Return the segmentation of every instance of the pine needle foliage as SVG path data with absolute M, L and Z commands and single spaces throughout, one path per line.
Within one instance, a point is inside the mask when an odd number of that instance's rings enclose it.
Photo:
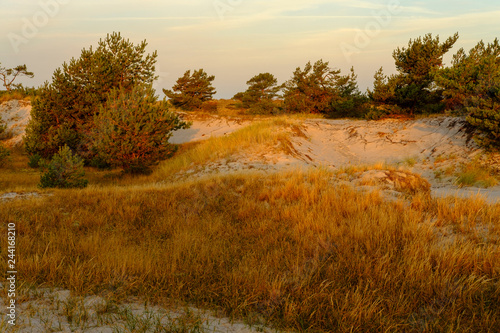
M 459 114 L 467 116 L 467 122 L 477 130 L 476 141 L 485 148 L 500 149 L 500 43 L 496 38 L 492 43 L 486 44 L 481 41 L 467 53 L 461 48 L 454 56 L 452 66 L 441 70 L 437 77 L 437 83 L 445 89 L 444 94 L 449 108 Z
M 29 78 L 33 78 L 34 76 L 33 72 L 29 72 L 26 65 L 19 65 L 13 68 L 7 68 L 3 67 L 0 62 L 0 80 L 3 84 L 7 91 L 10 91 L 12 86 L 17 87 L 22 86 L 14 84 L 14 81 L 20 76 L 25 76 Z
M 120 87 L 125 90 L 130 90 L 137 84 L 151 84 L 155 78 L 154 74 L 157 55 L 156 51 L 151 54 L 146 54 L 146 40 L 137 45 L 125 39 L 118 33 L 108 34 L 104 40 L 99 41 L 97 48 L 83 49 L 79 59 L 72 58 L 69 63 L 65 63 L 53 73 L 52 83 L 47 83 L 40 89 L 40 95 L 33 103 L 31 114 L 32 118 L 26 130 L 25 144 L 27 152 L 31 155 L 38 154 L 45 158 L 50 158 L 60 147 L 67 145 L 76 153 L 88 160 L 92 158 L 86 138 L 88 133 L 93 128 L 93 117 L 99 110 L 99 106 L 105 103 L 109 92 Z
M 186 71 L 183 76 L 178 79 L 172 89 L 170 90 L 163 89 L 163 91 L 173 106 L 186 110 L 199 109 L 203 103 L 212 99 L 212 97 L 216 92 L 215 88 L 212 86 L 212 82 L 215 78 L 215 76 L 210 76 L 202 69 L 194 70 L 192 74 L 190 70 Z
M 248 88 L 245 92 L 237 93 L 233 98 L 241 101 L 241 107 L 248 109 L 248 113 L 255 114 L 272 114 L 275 108 L 273 101 L 277 96 L 282 87 L 278 85 L 278 82 L 272 73 L 261 73 L 256 75 L 247 81 Z
M 84 179 L 85 175 L 85 171 L 83 167 L 83 160 L 77 155 L 72 153 L 70 148 L 66 145 L 59 149 L 58 153 L 54 155 L 48 163 L 42 166 L 42 169 L 46 171 L 41 176 L 39 187 L 44 188 L 85 188 L 88 184 L 88 180 Z
M 137 85 L 130 92 L 123 88 L 111 91 L 105 104 L 100 107 L 99 111 L 94 118 L 95 127 L 91 131 L 92 148 L 98 152 L 98 157 L 111 165 L 121 167 L 128 173 L 143 173 L 148 171 L 151 166 L 160 160 L 169 157 L 175 150 L 175 146 L 167 141 L 175 130 L 188 127 L 187 123 L 180 120 L 178 116 L 168 110 L 166 102 L 158 101 L 153 88 L 149 85 Z
M 443 57 L 453 46 L 459 37 L 457 32 L 441 44 L 438 36 L 432 38 L 432 34 L 427 34 L 414 40 L 410 40 L 407 47 L 398 48 L 393 52 L 396 68 L 399 73 L 397 77 L 397 83 L 395 89 L 395 94 L 396 104 L 412 113 L 425 113 L 441 111 L 444 106 L 441 102 L 442 98 L 441 95 L 442 91 L 436 88 L 434 80 L 436 71 L 443 66 Z
M 321 113 L 333 116 L 346 116 L 351 112 L 354 105 L 354 99 L 361 96 L 358 90 L 356 80 L 357 78 L 352 67 L 349 75 L 341 75 L 341 70 L 329 68 L 329 63 L 319 60 L 312 65 L 309 61 L 302 70 L 300 67 L 295 70 L 293 77 L 284 84 L 284 106 L 285 112 L 290 113 L 304 112 L 305 113 Z

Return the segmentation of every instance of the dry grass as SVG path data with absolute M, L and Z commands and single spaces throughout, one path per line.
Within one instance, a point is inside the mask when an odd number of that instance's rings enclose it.
M 153 303 L 164 304 L 183 302 L 222 311 L 251 323 L 272 325 L 276 328 L 325 332 L 499 332 L 500 325 L 500 204 L 488 205 L 481 199 L 432 199 L 427 195 L 428 189 L 421 178 L 411 178 L 407 171 L 382 164 L 371 166 L 353 166 L 334 172 L 323 169 L 270 174 L 246 174 L 206 177 L 202 179 L 158 185 L 176 172 L 222 158 L 227 158 L 242 150 L 260 145 L 287 152 L 290 133 L 301 134 L 294 119 L 278 117 L 253 124 L 228 136 L 183 146 L 173 159 L 163 162 L 152 175 L 140 177 L 122 176 L 119 171 L 86 170 L 91 186 L 82 190 L 51 190 L 52 196 L 0 202 L 0 232 L 5 235 L 7 223 L 16 223 L 20 289 L 51 287 L 69 289 L 77 295 L 100 295 L 120 302 L 130 296 L 140 296 Z M 378 192 L 362 193 L 345 184 L 337 186 L 339 175 L 354 176 L 373 169 L 384 171 L 389 179 L 411 195 L 406 200 L 386 201 Z M 36 189 L 40 173 L 26 168 L 27 157 L 17 150 L 9 167 L 0 170 L 0 191 L 27 191 Z M 85 315 L 76 304 L 67 303 L 67 316 L 77 323 Z M 123 312 L 123 320 L 138 328 L 155 321 L 144 323 Z M 0 270 L 7 271 L 7 260 L 0 260 Z M 6 249 L 6 237 L 0 237 L 0 248 Z
M 0 95 L 0 104 L 12 100 L 30 100 L 31 98 L 30 96 L 26 96 L 20 92 L 16 91 L 6 92 L 7 91 L 2 91 L 2 93 Z
M 297 127 L 296 122 L 293 118 L 283 117 L 278 117 L 256 122 L 237 131 L 228 136 L 211 138 L 205 141 L 198 143 L 184 145 L 181 149 L 172 159 L 162 162 L 153 175 L 156 180 L 163 180 L 180 171 L 190 168 L 233 156 L 236 152 L 246 151 L 257 148 L 266 147 L 267 150 L 272 149 L 279 151 L 290 152 L 290 143 L 288 139 L 291 132 Z M 292 131 L 283 130 L 285 127 Z
M 1 203 L 0 216 L 3 230 L 10 221 L 17 224 L 19 257 L 19 279 L 25 286 L 56 286 L 69 289 L 79 294 L 115 294 L 117 299 L 138 294 L 159 303 L 172 299 L 223 310 L 232 315 L 272 323 L 277 327 L 301 330 L 343 332 L 495 332 L 500 330 L 500 205 L 487 205 L 481 200 L 433 200 L 418 194 L 410 201 L 385 202 L 377 193 L 362 194 L 348 187 L 336 187 L 332 181 L 334 175 L 324 170 L 267 175 L 238 175 L 210 178 L 168 186 L 92 187 L 82 190 L 55 190 L 51 197 Z M 0 270 L 6 271 L 6 259 L 0 262 Z M 0 241 L 2 249 L 6 246 L 4 236 Z
M 187 112 L 191 114 L 202 115 L 217 115 L 229 117 L 240 117 L 245 115 L 246 113 L 245 109 L 238 107 L 238 101 L 234 100 L 229 100 L 221 99 L 219 100 L 214 100 L 206 102 L 200 109 L 192 110 L 183 110 L 174 106 L 170 105 L 169 109 L 175 112 Z
M 491 187 L 499 184 L 498 179 L 492 172 L 488 167 L 481 164 L 476 160 L 473 161 L 462 165 L 460 169 L 456 174 L 456 178 L 455 183 L 460 186 L 475 186 L 485 188 Z
M 0 166 L 0 191 L 8 192 L 9 191 L 30 191 L 36 189 L 38 183 L 40 178 L 38 170 L 31 169 L 27 167 L 28 158 L 20 147 L 9 148 L 11 154 L 8 158 L 7 162 L 4 165 Z

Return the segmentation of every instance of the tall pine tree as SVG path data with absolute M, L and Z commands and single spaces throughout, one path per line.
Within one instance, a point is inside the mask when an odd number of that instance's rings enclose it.
M 444 88 L 444 94 L 448 107 L 458 113 L 467 115 L 467 121 L 477 130 L 476 141 L 487 148 L 500 149 L 500 41 L 496 38 L 492 43 L 486 44 L 482 41 L 467 53 L 461 48 L 454 56 L 452 66 L 439 71 L 436 80 L 438 85 Z
M 397 104 L 411 113 L 416 113 L 438 111 L 444 106 L 440 103 L 442 99 L 441 95 L 442 91 L 437 88 L 434 83 L 435 72 L 443 66 L 443 57 L 453 46 L 459 37 L 457 32 L 455 35 L 450 37 L 444 42 L 440 43 L 439 36 L 433 37 L 431 33 L 408 42 L 408 47 L 398 48 L 393 52 L 393 56 L 398 73 L 395 90 L 395 99 Z
M 59 148 L 65 145 L 88 161 L 94 154 L 89 148 L 88 134 L 93 127 L 94 114 L 98 114 L 100 106 L 105 103 L 111 90 L 118 88 L 129 91 L 137 84 L 151 84 L 155 78 L 154 72 L 157 55 L 156 51 L 151 54 L 146 54 L 146 40 L 137 45 L 121 37 L 120 33 L 111 33 L 104 40 L 100 40 L 96 49 L 91 48 L 82 50 L 80 58 L 72 58 L 69 63 L 65 63 L 54 72 L 51 83 L 46 82 L 40 91 L 40 95 L 33 103 L 31 114 L 32 118 L 26 129 L 25 143 L 27 152 L 31 155 L 38 155 L 47 158 L 58 152 Z

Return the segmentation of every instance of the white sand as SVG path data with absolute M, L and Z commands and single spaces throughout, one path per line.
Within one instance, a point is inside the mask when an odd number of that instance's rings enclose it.
M 164 307 L 151 305 L 145 305 L 145 301 L 135 298 L 131 298 L 127 301 L 119 304 L 111 303 L 101 296 L 92 296 L 80 297 L 72 295 L 69 290 L 51 289 L 38 289 L 23 295 L 24 301 L 17 306 L 16 326 L 11 326 L 6 322 L 7 318 L 4 314 L 0 320 L 0 331 L 5 332 L 28 333 L 51 332 L 106 333 L 121 332 L 153 332 L 156 327 L 162 331 L 168 327 L 173 331 L 193 331 L 221 333 L 231 332 L 238 333 L 265 332 L 264 333 L 277 332 L 262 325 L 252 325 L 239 321 L 233 321 L 226 317 L 219 316 L 212 312 L 187 306 L 183 307 L 173 306 Z M 6 309 L 4 301 L 0 296 L 0 307 Z
M 192 121 L 192 125 L 189 129 L 185 129 L 174 132 L 172 137 L 170 138 L 169 142 L 177 144 L 208 139 L 207 138 L 227 135 L 251 123 L 250 121 L 237 118 L 227 118 L 218 116 L 195 117 L 185 114 L 180 114 L 187 121 Z
M 10 132 L 11 138 L 3 142 L 8 146 L 18 145 L 22 142 L 22 138 L 25 132 L 25 129 L 30 119 L 31 105 L 29 101 L 24 101 L 13 100 L 0 104 L 0 117 L 7 126 L 7 132 Z

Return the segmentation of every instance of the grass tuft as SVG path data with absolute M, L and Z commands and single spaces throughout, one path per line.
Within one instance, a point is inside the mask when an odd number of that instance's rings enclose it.
M 467 186 L 475 186 L 483 188 L 486 188 L 498 185 L 499 182 L 497 177 L 493 175 L 489 169 L 476 161 L 467 164 L 463 164 L 460 171 L 456 173 L 456 178 L 455 182 L 458 186 L 462 187 Z

